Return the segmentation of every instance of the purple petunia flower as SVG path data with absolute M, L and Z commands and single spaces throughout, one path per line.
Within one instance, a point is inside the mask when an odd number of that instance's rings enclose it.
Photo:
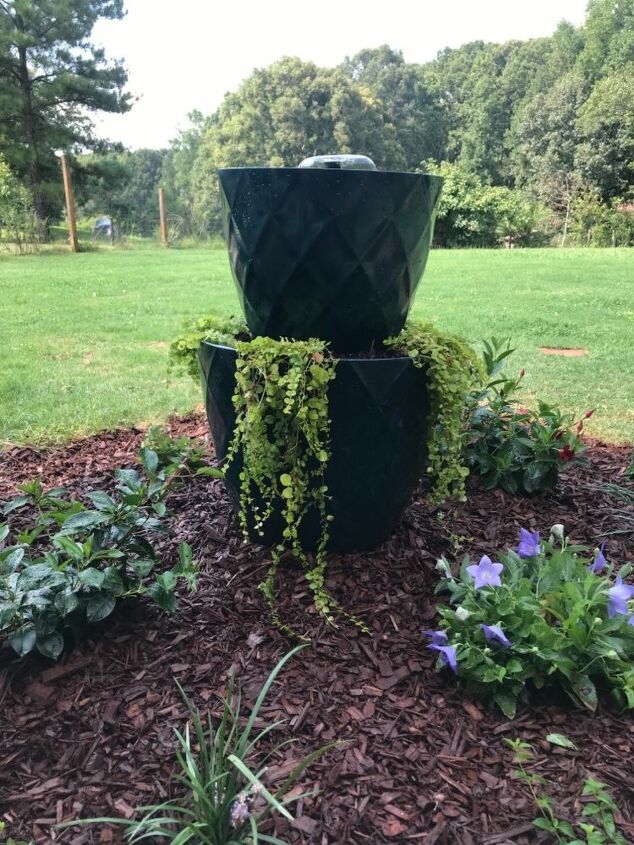
M 458 665 L 457 660 L 457 656 L 455 647 L 448 645 L 441 645 L 433 643 L 427 646 L 428 648 L 439 652 L 443 663 L 451 668 L 453 672 L 457 672 Z
M 596 574 L 600 574 L 608 565 L 608 563 L 604 555 L 603 551 L 605 547 L 605 543 L 602 543 L 599 549 L 597 552 L 593 563 L 588 566 L 588 570 Z
M 488 642 L 496 643 L 508 648 L 512 646 L 511 642 L 504 633 L 500 625 L 490 625 L 480 624 L 479 627 L 484 632 L 485 638 Z
M 615 581 L 615 585 L 608 590 L 608 617 L 612 618 L 617 615 L 623 615 L 628 613 L 628 601 L 634 597 L 634 585 L 625 584 L 619 575 Z
M 230 821 L 233 828 L 236 828 L 242 825 L 247 819 L 250 813 L 248 804 L 245 796 L 241 794 L 233 803 L 230 810 Z
M 539 555 L 541 551 L 540 539 L 540 535 L 538 531 L 531 532 L 521 527 L 520 532 L 520 540 L 516 551 L 519 556 L 523 558 L 529 558 Z
M 502 564 L 497 562 L 492 562 L 488 556 L 484 555 L 481 559 L 478 565 L 472 565 L 467 567 L 467 571 L 474 581 L 474 587 L 477 589 L 487 586 L 501 586 L 500 574 L 504 568 Z
M 437 631 L 421 629 L 423 634 L 424 635 L 431 638 L 433 645 L 444 645 L 448 644 L 448 638 L 446 632 L 441 630 Z

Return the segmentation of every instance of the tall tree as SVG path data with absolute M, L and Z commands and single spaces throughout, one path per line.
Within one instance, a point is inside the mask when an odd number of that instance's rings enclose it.
M 55 172 L 54 150 L 96 146 L 89 113 L 93 111 L 124 112 L 130 108 L 130 98 L 123 90 L 128 75 L 120 61 L 108 62 L 103 51 L 88 40 L 95 24 L 99 18 L 118 19 L 123 17 L 123 0 L 0 0 L 0 123 L 4 127 L 0 136 L 0 149 L 17 173 L 27 177 L 32 189 L 37 215 L 45 219 L 45 181 Z
M 194 214 L 209 232 L 218 226 L 218 194 L 216 173 L 219 167 L 250 165 L 295 166 L 305 157 L 332 152 L 367 154 L 383 167 L 393 145 L 393 128 L 384 125 L 381 110 L 369 92 L 360 89 L 341 68 L 325 69 L 296 58 L 286 57 L 264 69 L 257 69 L 243 82 L 237 91 L 227 95 L 203 133 L 192 174 L 192 189 L 195 195 Z
M 634 60 L 600 80 L 594 87 L 590 95 L 579 111 L 577 126 L 583 137 L 579 152 L 579 161 L 589 181 L 597 185 L 601 196 L 605 200 L 616 198 L 631 199 L 634 188 Z
M 405 62 L 401 52 L 384 45 L 378 48 L 362 50 L 354 56 L 345 60 L 342 67 L 362 91 L 366 90 L 376 101 L 383 114 L 385 125 L 392 129 L 395 141 L 384 165 L 391 168 L 414 169 L 425 159 L 432 158 L 440 161 L 446 148 L 448 129 L 448 104 L 442 92 L 434 89 L 433 80 L 426 80 L 421 66 Z
M 583 28 L 584 40 L 584 47 L 579 57 L 579 65 L 586 78 L 593 82 L 624 64 L 634 60 L 634 0 L 589 0 L 586 20 Z
M 573 71 L 559 79 L 547 94 L 537 94 L 517 116 L 513 129 L 517 142 L 513 151 L 513 156 L 519 183 L 527 186 L 541 200 L 564 217 L 562 247 L 565 243 L 572 206 L 578 196 L 593 186 L 588 181 L 578 159 L 582 137 L 577 122 L 577 116 L 584 99 L 584 83 Z

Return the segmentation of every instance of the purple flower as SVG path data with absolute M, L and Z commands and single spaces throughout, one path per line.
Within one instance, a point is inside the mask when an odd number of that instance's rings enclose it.
M 627 624 L 634 626 L 634 615 L 630 616 L 627 622 Z
M 500 574 L 504 568 L 502 564 L 497 562 L 492 562 L 488 556 L 484 555 L 481 559 L 478 565 L 472 565 L 467 567 L 467 571 L 474 581 L 475 588 L 479 589 L 486 586 L 501 586 Z
M 499 644 L 505 647 L 511 647 L 512 643 L 505 635 L 500 625 L 490 625 L 480 624 L 479 627 L 484 632 L 485 638 L 488 642 Z
M 628 613 L 628 602 L 634 595 L 634 585 L 624 584 L 622 578 L 618 576 L 615 581 L 615 585 L 608 590 L 609 601 L 608 602 L 608 617 L 612 618 L 617 615 L 623 615 Z
M 447 635 L 445 631 L 440 631 L 426 630 L 422 630 L 423 635 L 431 638 L 432 644 L 437 645 L 444 645 L 448 644 L 448 639 Z
M 231 806 L 230 813 L 230 821 L 233 828 L 236 828 L 240 826 L 246 821 L 249 816 L 249 806 L 245 796 L 241 793 L 237 800 L 235 800 Z
M 602 543 L 600 549 L 596 553 L 593 563 L 588 566 L 588 570 L 596 574 L 600 574 L 608 565 L 608 563 L 603 553 L 603 551 L 606 543 Z
M 441 645 L 433 643 L 427 646 L 427 648 L 440 652 L 440 657 L 443 663 L 451 668 L 453 672 L 457 672 L 458 665 L 457 660 L 457 656 L 455 647 L 448 645 Z
M 540 540 L 540 536 L 539 531 L 531 532 L 521 527 L 520 532 L 520 538 L 516 553 L 523 558 L 529 558 L 539 555 L 541 551 Z

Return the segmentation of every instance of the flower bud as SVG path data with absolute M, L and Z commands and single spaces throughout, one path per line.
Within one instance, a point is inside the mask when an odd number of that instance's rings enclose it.
M 594 409 L 593 409 L 585 412 L 584 416 L 584 420 L 585 419 L 591 418 L 594 413 Z
M 564 538 L 564 528 L 563 524 L 557 523 L 552 526 L 550 530 L 551 543 L 553 539 L 563 542 Z
M 521 368 L 520 372 L 519 373 L 519 377 L 522 378 L 525 376 L 525 368 Z
M 593 624 L 597 625 L 601 624 L 603 620 L 599 617 L 597 617 L 593 620 Z
M 460 606 L 455 611 L 456 618 L 461 621 L 465 621 L 471 616 L 471 612 Z
M 617 652 L 613 649 L 610 649 L 612 650 L 607 651 L 605 655 L 606 658 L 616 659 L 618 656 Z
M 487 655 L 491 654 L 491 650 L 489 647 L 485 647 L 483 650 L 483 652 L 486 656 Z
M 530 648 L 531 653 L 537 654 L 539 650 L 537 646 L 534 646 Z

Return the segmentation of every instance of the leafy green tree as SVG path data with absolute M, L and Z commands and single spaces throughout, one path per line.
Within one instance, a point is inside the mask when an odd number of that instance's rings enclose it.
M 440 160 L 443 156 L 446 148 L 448 132 L 448 104 L 440 91 L 434 89 L 433 81 L 426 82 L 421 65 L 406 64 L 401 52 L 384 45 L 375 49 L 365 49 L 344 61 L 342 67 L 354 82 L 363 90 L 367 90 L 382 112 L 385 126 L 390 128 L 391 149 L 388 144 L 384 166 L 393 169 L 413 169 L 425 158 Z
M 80 175 L 76 189 L 77 201 L 83 214 L 89 216 L 109 215 L 114 219 L 119 229 L 131 234 L 150 236 L 155 232 L 159 222 L 158 189 L 161 182 L 163 163 L 166 153 L 160 150 L 141 149 L 136 151 L 103 155 L 87 155 L 80 158 Z
M 513 155 L 518 184 L 528 187 L 540 200 L 563 216 L 562 246 L 565 244 L 572 205 L 580 194 L 592 187 L 580 166 L 579 151 L 582 138 L 577 126 L 577 115 L 584 100 L 584 82 L 573 71 L 559 79 L 547 94 L 537 94 L 517 116 L 514 128 L 515 142 Z
M 589 182 L 597 185 L 604 201 L 616 197 L 628 198 L 634 184 L 634 62 L 629 62 L 596 83 L 587 99 L 579 109 L 577 127 L 583 139 L 580 144 L 578 157 L 582 168 Z
M 324 69 L 295 58 L 284 58 L 266 68 L 254 71 L 234 93 L 228 94 L 202 134 L 192 173 L 192 189 L 194 196 L 194 215 L 207 232 L 218 230 L 218 202 L 217 171 L 219 167 L 251 165 L 296 166 L 304 157 L 334 152 L 367 154 L 381 167 L 388 158 L 393 129 L 385 126 L 380 108 L 371 95 L 357 86 L 342 69 Z
M 124 112 L 130 107 L 130 97 L 122 91 L 128 78 L 121 62 L 107 62 L 104 51 L 89 41 L 94 24 L 101 18 L 120 19 L 123 15 L 123 0 L 0 0 L 0 114 L 3 129 L 0 135 L 0 150 L 18 175 L 27 177 L 32 188 L 37 216 L 43 220 L 46 215 L 47 180 L 58 179 L 58 168 L 53 150 L 93 146 L 98 143 L 93 134 L 89 115 L 91 111 Z
M 486 247 L 497 246 L 502 243 L 513 244 L 530 244 L 534 239 L 539 217 L 539 207 L 519 191 L 502 186 L 491 186 L 484 184 L 478 175 L 460 163 L 442 162 L 439 166 L 430 161 L 423 164 L 424 170 L 442 176 L 444 180 L 443 189 L 439 203 L 434 235 L 436 245 L 446 247 Z
M 198 219 L 192 180 L 196 158 L 203 134 L 209 122 L 198 110 L 189 115 L 189 126 L 179 131 L 173 140 L 163 160 L 161 179 L 167 193 L 170 214 L 178 217 L 181 224 L 181 230 L 184 235 L 203 238 L 207 235 L 204 219 Z
M 634 61 L 634 0 L 590 0 L 588 4 L 587 15 L 583 29 L 584 47 L 579 56 L 579 66 L 585 77 L 593 82 L 628 62 Z
M 26 186 L 21 183 L 12 172 L 5 160 L 0 154 L 0 242 L 4 241 L 17 247 L 19 251 L 23 251 L 28 244 L 34 242 L 37 231 L 32 195 Z

